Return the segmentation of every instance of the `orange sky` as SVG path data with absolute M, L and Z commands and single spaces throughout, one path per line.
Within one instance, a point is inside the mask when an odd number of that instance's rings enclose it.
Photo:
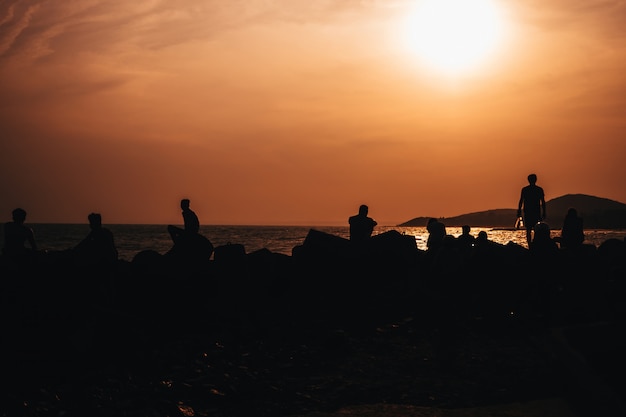
M 101 212 L 105 223 L 181 223 L 179 200 L 187 196 L 203 224 L 343 225 L 362 203 L 370 205 L 370 214 L 382 225 L 394 225 L 418 216 L 449 216 L 495 208 L 515 208 L 528 173 L 535 172 L 549 199 L 570 193 L 583 193 L 626 202 L 626 4 L 622 1 L 568 0 L 497 0 L 506 29 L 498 48 L 476 71 L 452 75 L 438 74 L 405 45 L 406 20 L 417 1 L 399 0 L 248 0 L 244 1 L 178 0 L 135 2 L 115 0 L 11 0 L 0 2 L 0 212 L 8 222 L 13 207 L 26 208 L 29 223 L 61 222 L 86 223 L 88 212 Z

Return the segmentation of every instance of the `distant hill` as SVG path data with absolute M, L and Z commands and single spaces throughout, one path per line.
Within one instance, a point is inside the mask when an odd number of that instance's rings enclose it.
M 583 219 L 585 228 L 590 229 L 617 229 L 626 228 L 626 204 L 612 200 L 583 194 L 568 194 L 553 199 L 546 202 L 547 217 L 546 222 L 554 229 L 560 229 L 567 210 L 571 207 L 576 208 Z M 440 218 L 448 227 L 459 227 L 466 223 L 473 227 L 504 227 L 509 228 L 514 226 L 517 210 L 516 208 L 503 208 L 471 213 L 447 218 Z M 425 227 L 429 217 L 418 217 L 397 225 L 403 227 Z

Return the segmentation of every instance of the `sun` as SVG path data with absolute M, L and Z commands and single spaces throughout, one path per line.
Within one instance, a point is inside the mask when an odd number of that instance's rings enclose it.
M 504 41 L 506 28 L 503 12 L 494 0 L 419 0 L 408 14 L 403 26 L 405 47 L 415 56 L 422 65 L 444 75 L 460 75 L 474 71 L 484 65 Z

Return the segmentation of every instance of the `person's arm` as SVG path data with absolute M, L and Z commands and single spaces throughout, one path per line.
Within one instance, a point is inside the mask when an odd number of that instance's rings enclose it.
M 110 254 L 112 258 L 117 260 L 119 255 L 118 251 L 116 247 L 113 233 L 108 229 L 105 229 L 104 232 L 105 233 L 107 246 L 109 250 Z
M 28 229 L 27 239 L 32 249 L 36 251 L 37 249 L 37 245 L 34 237 L 34 233 L 32 229 L 28 228 L 27 231 Z
M 546 205 L 545 198 L 542 192 L 541 202 L 542 216 L 542 220 L 545 220 L 546 218 Z
M 73 249 L 74 251 L 79 252 L 80 252 L 88 248 L 90 243 L 93 238 L 93 233 L 91 230 Z
M 522 190 L 518 204 L 517 215 L 519 217 L 521 216 L 522 212 L 522 208 L 524 200 L 524 194 L 523 190 Z

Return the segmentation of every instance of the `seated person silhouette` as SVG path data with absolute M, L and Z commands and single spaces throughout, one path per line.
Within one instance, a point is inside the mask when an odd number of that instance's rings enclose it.
M 474 243 L 475 247 L 480 254 L 485 254 L 493 252 L 503 248 L 503 245 L 494 241 L 489 238 L 488 234 L 485 230 L 481 230 L 476 237 Z
M 427 223 L 426 228 L 429 234 L 427 240 L 427 250 L 433 252 L 438 250 L 443 246 L 444 240 L 447 234 L 446 228 L 444 223 L 435 218 L 430 218 Z
M 17 208 L 12 211 L 12 221 L 4 224 L 4 243 L 3 254 L 14 259 L 24 259 L 33 254 L 37 251 L 37 244 L 35 239 L 33 230 L 24 224 L 26 219 L 27 213 L 23 208 Z M 27 248 L 26 244 L 30 245 Z
M 485 245 L 489 244 L 490 241 L 489 241 L 487 232 L 483 230 L 479 231 L 479 232 L 475 242 L 478 245 Z
M 90 232 L 79 244 L 74 247 L 73 254 L 76 260 L 80 265 L 87 266 L 109 266 L 114 264 L 118 259 L 118 252 L 114 240 L 113 234 L 109 229 L 102 226 L 102 221 L 101 214 L 97 213 L 90 213 L 88 217 Z
M 551 230 L 549 225 L 545 222 L 540 222 L 535 225 L 533 235 L 533 239 L 531 243 L 530 249 L 531 253 L 542 255 L 549 256 L 555 255 L 558 251 L 558 246 L 555 240 L 551 236 Z
M 458 236 L 457 241 L 458 243 L 460 248 L 465 249 L 473 247 L 475 243 L 475 239 L 477 239 L 472 235 L 470 234 L 471 228 L 469 225 L 463 225 L 462 227 L 462 231 L 461 235 Z
M 184 224 L 184 228 L 177 227 L 169 224 L 167 228 L 174 244 L 180 243 L 184 243 L 183 240 L 199 233 L 199 220 L 194 211 L 190 209 L 190 199 L 182 199 L 180 202 L 180 206 L 182 210 L 182 215 Z
M 169 256 L 178 257 L 182 256 L 195 258 L 199 260 L 205 260 L 209 258 L 213 251 L 213 245 L 208 239 L 199 233 L 200 227 L 199 220 L 195 212 L 190 209 L 190 200 L 186 198 L 180 201 L 180 206 L 182 210 L 182 215 L 184 224 L 183 228 L 168 224 L 167 228 L 174 245 L 167 253 Z
M 584 234 L 583 219 L 579 217 L 576 209 L 572 207 L 568 209 L 568 211 L 563 222 L 560 239 L 559 239 L 561 248 L 568 248 L 573 249 L 581 246 L 585 238 Z
M 368 206 L 363 204 L 359 208 L 358 214 L 349 217 L 350 235 L 350 241 L 359 245 L 367 243 L 370 238 L 377 223 L 374 219 L 368 217 L 368 213 L 369 209 Z

